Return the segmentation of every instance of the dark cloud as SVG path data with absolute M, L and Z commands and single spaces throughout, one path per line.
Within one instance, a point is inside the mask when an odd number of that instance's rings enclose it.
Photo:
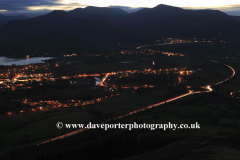
M 141 7 L 137 8 L 133 8 L 125 6 L 109 6 L 109 8 L 119 8 L 126 11 L 126 12 L 131 13 L 139 10 L 143 8 Z
M 236 11 L 223 11 L 229 15 L 240 16 L 240 10 Z
M 27 10 L 14 12 L 5 12 L 4 15 L 11 16 L 15 16 L 24 15 L 31 18 L 34 17 L 41 15 L 45 15 L 53 11 L 51 10 L 44 9 L 42 10 L 31 11 Z
M 33 6 L 37 6 L 48 5 L 48 6 L 55 5 L 59 5 L 57 4 L 61 5 L 61 4 L 57 2 L 60 0 L 0 0 L 0 10 L 6 10 L 10 12 L 17 11 L 24 11 L 24 10 L 26 11 L 28 7 Z
M 219 10 L 226 13 L 226 14 L 231 15 L 240 16 L 240 4 L 237 4 L 235 5 L 221 6 L 213 8 L 208 8 L 204 7 L 198 8 L 193 9 L 192 7 L 185 7 L 183 8 L 193 10 L 208 9 L 215 10 Z
M 224 9 L 219 9 L 222 11 L 228 14 L 229 15 L 235 15 L 240 16 L 240 6 L 239 5 L 237 6 L 236 4 L 236 6 Z

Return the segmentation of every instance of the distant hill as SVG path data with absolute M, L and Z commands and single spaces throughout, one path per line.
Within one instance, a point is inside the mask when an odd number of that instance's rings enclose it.
M 33 38 L 42 37 L 46 35 L 52 34 L 60 36 L 76 37 L 82 41 L 94 45 L 101 45 L 106 44 L 111 45 L 124 44 L 151 43 L 157 39 L 165 37 L 171 37 L 186 38 L 190 37 L 213 38 L 224 38 L 229 40 L 234 39 L 239 39 L 240 33 L 240 22 L 235 18 L 217 10 L 188 10 L 180 8 L 161 4 L 153 8 L 144 8 L 138 11 L 132 13 L 128 13 L 120 9 L 116 8 L 94 7 L 78 8 L 68 12 L 59 10 L 53 11 L 45 15 L 23 20 L 13 20 L 0 27 L 0 42 L 4 42 L 23 39 L 24 38 Z
M 67 52 L 67 48 L 71 52 L 81 51 L 81 49 L 94 48 L 94 46 L 109 45 L 129 44 L 141 41 L 145 41 L 149 39 L 149 37 L 144 35 L 138 34 L 134 34 L 130 32 L 115 26 L 109 23 L 99 14 L 93 15 L 87 18 L 88 20 L 80 18 L 75 17 L 68 13 L 68 12 L 56 10 L 49 13 L 45 15 L 27 19 L 19 21 L 20 20 L 15 20 L 11 21 L 4 25 L 0 27 L 0 43 L 1 41 L 0 49 L 3 51 L 2 54 L 13 55 L 17 55 L 24 53 L 24 54 L 37 51 L 35 55 L 41 52 L 58 52 L 62 51 Z M 69 39 L 71 37 L 78 42 L 81 47 L 73 46 L 72 45 L 73 42 Z M 58 43 L 55 43 L 52 41 L 58 41 L 58 36 L 62 40 Z M 46 35 L 55 35 L 50 38 L 46 39 Z M 63 41 L 64 37 L 68 37 L 68 40 L 69 41 Z M 49 45 L 43 42 L 47 41 Z M 39 45 L 38 43 L 42 44 L 44 45 Z M 56 48 L 50 47 L 55 46 Z M 58 48 L 57 44 L 60 46 Z
M 239 21 L 240 21 L 240 16 L 230 16 L 233 18 Z
M 88 18 L 93 16 L 94 15 L 101 15 L 104 19 L 109 20 L 113 20 L 117 18 L 121 17 L 128 14 L 127 12 L 121 9 L 117 8 L 98 7 L 94 7 L 90 6 L 83 9 L 84 8 L 77 8 L 73 10 L 68 12 L 71 16 L 80 18 L 84 19 L 88 19 Z
M 228 15 L 220 11 L 214 10 L 199 10 L 195 11 L 191 10 L 186 10 L 181 8 L 164 5 L 161 4 L 151 9 L 149 8 L 142 9 L 138 11 L 125 16 L 120 19 L 116 24 L 129 29 L 146 33 L 147 34 L 160 36 L 165 37 L 177 37 L 181 36 L 190 37 L 197 37 L 206 36 L 210 37 L 215 36 L 222 32 L 230 32 L 234 30 L 239 30 L 239 23 L 234 20 Z
M 85 41 L 87 41 L 95 43 L 96 41 L 107 42 L 118 42 L 125 41 L 136 40 L 136 37 L 129 32 L 121 29 L 120 28 L 106 22 L 105 18 L 103 18 L 101 14 L 89 16 L 87 20 L 80 18 L 75 17 L 68 13 L 68 12 L 56 10 L 49 13 L 45 15 L 20 21 L 12 21 L 6 24 L 0 28 L 0 34 L 2 41 L 11 40 L 15 40 L 26 37 L 34 37 L 41 36 L 52 33 L 78 37 Z M 105 8 L 108 9 L 110 8 Z
M 1 15 L 0 13 L 0 26 L 1 26 L 8 22 L 12 20 L 21 20 L 26 19 L 29 17 L 23 16 L 9 16 Z
M 11 21 L 4 25 L 0 28 L 0 34 L 4 40 L 15 40 L 26 37 L 31 37 L 42 36 L 46 34 L 48 34 L 55 31 L 55 30 L 59 28 L 59 25 L 64 24 L 68 22 L 73 19 L 73 18 L 64 11 L 54 11 L 46 15 L 19 21 L 15 20 Z
M 238 31 L 240 27 L 240 23 L 228 15 L 220 11 L 214 10 L 199 10 L 195 11 L 191 10 L 187 10 L 180 8 L 161 4 L 153 8 L 145 8 L 133 13 L 128 13 L 120 9 L 116 8 L 87 7 L 83 9 L 81 7 L 68 12 L 62 11 L 53 11 L 46 15 L 36 17 L 20 21 L 13 21 L 9 22 L 0 28 L 0 36 L 4 38 L 0 40 L 9 40 L 22 38 L 32 36 L 30 37 L 42 36 L 46 34 L 54 33 L 66 35 L 73 35 L 89 42 L 106 42 L 129 41 L 135 39 L 140 39 L 139 35 L 145 34 L 154 38 L 169 37 L 215 37 L 221 34 Z
M 17 57 L 21 58 L 23 54 L 24 58 L 26 55 L 37 56 L 62 56 L 63 54 L 70 53 L 79 52 L 83 52 L 90 49 L 91 48 L 93 48 L 93 46 L 87 43 L 76 37 L 72 36 L 64 36 L 56 34 L 48 34 L 48 35 L 37 37 L 33 37 L 23 38 L 20 40 L 10 42 L 6 43 L 0 43 L 1 53 L 5 53 L 7 57 L 12 57 L 16 58 Z

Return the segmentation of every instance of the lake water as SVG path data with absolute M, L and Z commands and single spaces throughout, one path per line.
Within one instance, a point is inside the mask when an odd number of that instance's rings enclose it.
M 124 62 L 119 62 L 122 63 L 129 63 L 134 61 L 126 61 Z
M 26 65 L 36 63 L 46 63 L 43 60 L 53 59 L 55 57 L 34 57 L 27 59 L 28 58 L 24 59 L 17 59 L 4 57 L 0 57 L 0 65 L 10 66 L 14 64 L 17 65 Z
M 95 85 L 99 85 L 97 84 L 101 83 L 101 79 L 97 77 L 96 78 L 95 77 L 96 81 Z

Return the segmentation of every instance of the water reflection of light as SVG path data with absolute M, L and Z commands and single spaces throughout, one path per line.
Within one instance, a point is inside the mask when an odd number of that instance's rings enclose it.
M 97 84 L 101 83 L 101 79 L 97 77 L 96 78 L 95 77 L 96 81 L 95 85 L 99 85 Z

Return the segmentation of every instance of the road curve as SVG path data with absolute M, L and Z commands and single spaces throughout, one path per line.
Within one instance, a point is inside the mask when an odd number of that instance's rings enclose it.
M 142 108 L 134 111 L 132 111 L 123 115 L 118 116 L 113 118 L 102 122 L 103 123 L 105 123 L 109 121 L 114 120 L 120 119 L 124 117 L 129 116 L 148 109 L 162 105 L 166 103 L 168 103 L 179 99 L 193 94 L 196 94 L 210 92 L 212 91 L 212 89 L 210 85 L 208 85 L 204 88 L 208 89 L 208 91 L 189 91 L 189 93 L 186 93 L 176 97 L 170 99 L 165 101 L 148 106 Z M 88 128 L 83 128 L 72 132 L 59 136 L 43 142 L 36 145 L 38 145 L 43 144 L 51 141 L 55 141 L 56 140 L 65 138 L 76 134 L 84 131 L 90 129 Z M 213 85 L 217 85 L 229 80 L 230 79 L 235 75 L 235 70 L 230 66 L 226 64 L 223 64 L 228 67 L 233 71 L 232 76 L 222 81 L 215 84 Z M 216 61 L 211 60 L 211 61 L 217 63 L 221 63 Z M 108 75 L 106 75 L 106 76 L 102 82 L 106 79 Z

